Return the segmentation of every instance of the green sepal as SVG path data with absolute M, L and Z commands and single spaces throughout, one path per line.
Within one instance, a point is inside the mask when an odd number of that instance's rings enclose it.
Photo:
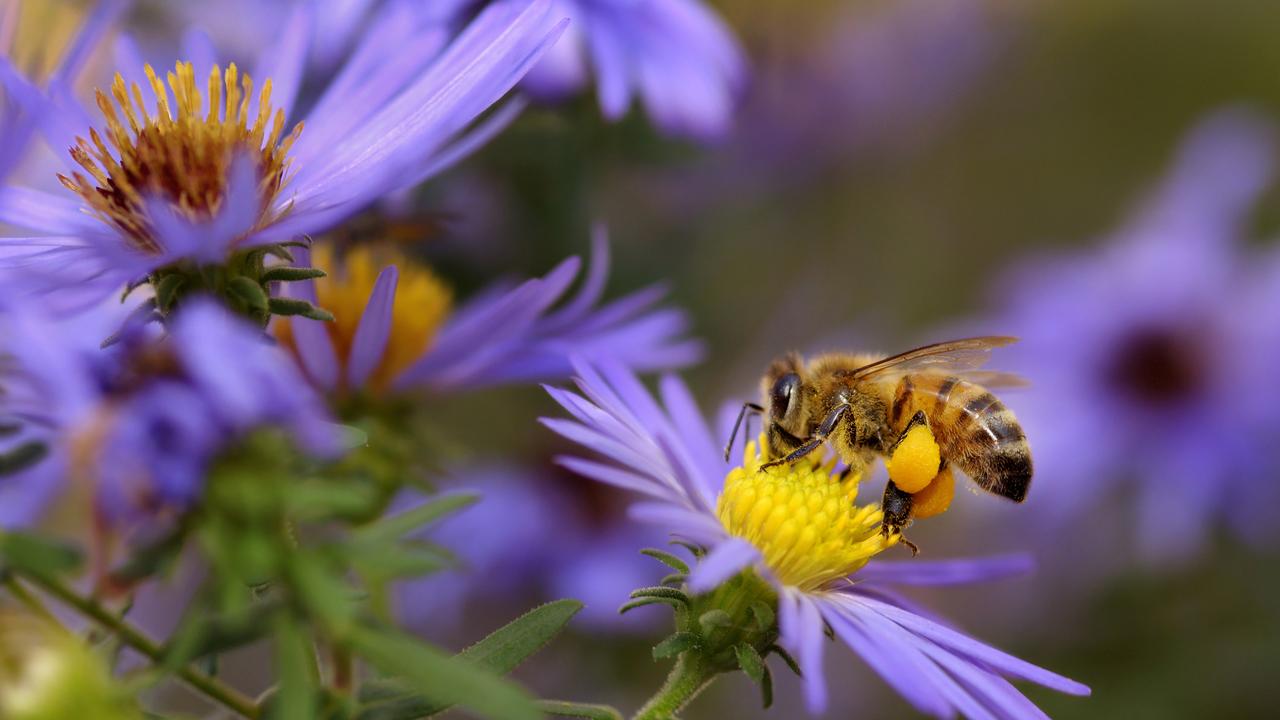
M 308 267 L 304 268 L 289 266 L 278 266 L 267 269 L 260 277 L 262 282 L 292 282 L 326 277 L 327 273 L 321 269 Z
M 706 554 L 706 549 L 693 543 L 682 540 L 676 539 L 670 541 L 670 544 L 685 548 L 687 550 L 696 558 L 703 558 Z
M 0 477 L 20 472 L 33 466 L 45 458 L 48 454 L 48 446 L 43 442 L 32 440 L 23 443 L 9 451 L 0 455 Z
M 285 316 L 301 316 L 309 319 L 326 322 L 332 322 L 336 318 L 328 311 L 317 307 L 306 301 L 290 298 L 274 297 L 269 299 L 268 309 L 271 314 Z
M 650 597 L 644 597 L 624 603 L 617 612 L 621 615 L 633 609 L 649 605 L 660 604 L 666 604 L 676 608 L 684 608 L 686 604 L 672 598 Z
M 707 611 L 700 616 L 698 621 L 703 633 L 707 634 L 718 628 L 728 627 L 732 624 L 732 620 L 729 614 L 725 610 L 717 608 Z
M 81 553 L 72 545 L 33 535 L 16 532 L 0 532 L 0 568 L 11 568 L 36 577 L 47 577 L 74 572 L 81 567 L 83 560 Z
M 687 579 L 686 575 L 682 573 L 673 573 L 663 577 L 660 581 L 660 584 L 668 586 L 679 587 L 683 585 Z
M 227 288 L 233 296 L 243 302 L 247 308 L 258 313 L 263 313 L 267 312 L 273 300 L 269 298 L 266 292 L 259 283 L 246 276 L 237 276 L 228 281 Z
M 165 648 L 161 666 L 172 672 L 191 662 L 202 659 L 213 658 L 218 654 L 248 645 L 263 637 L 271 631 L 273 618 L 277 617 L 282 606 L 279 600 L 274 599 L 251 604 L 237 611 L 222 613 L 192 612 L 187 614 L 177 631 Z
M 155 296 L 157 308 L 161 313 L 169 313 L 178 297 L 178 293 L 186 283 L 187 279 L 185 275 L 177 273 L 172 273 L 164 276 L 155 286 Z
M 756 649 L 748 643 L 741 643 L 734 648 L 739 667 L 757 684 L 761 683 L 766 669 L 765 662 Z
M 286 615 L 280 615 L 275 625 L 274 644 L 278 682 L 271 695 L 262 716 L 268 720 L 312 720 L 318 716 L 318 702 L 317 692 L 319 680 L 315 673 L 314 651 L 310 640 L 294 620 Z
M 264 246 L 264 253 L 281 259 L 289 263 L 296 262 L 293 254 L 286 249 L 285 244 L 275 244 Z
M 623 720 L 623 716 L 614 708 L 606 705 L 596 704 L 588 704 L 554 700 L 538 700 L 537 707 L 546 714 L 565 717 L 583 718 L 587 720 Z
M 767 709 L 773 705 L 773 683 L 771 670 L 765 664 L 761 679 L 759 683 L 762 695 L 762 708 Z
M 776 616 L 771 606 L 764 602 L 760 601 L 752 602 L 751 611 L 759 629 L 765 630 L 773 626 Z
M 674 588 L 663 586 L 653 586 L 638 589 L 631 592 L 629 596 L 633 599 L 649 597 L 658 598 L 665 598 L 677 601 L 681 603 L 686 607 L 690 605 L 690 599 L 684 591 Z
M 779 645 L 773 644 L 767 648 L 767 653 L 775 654 L 782 658 L 784 662 L 796 676 L 802 676 L 802 671 L 798 663 L 790 654 L 790 653 Z
M 655 661 L 675 656 L 698 646 L 700 641 L 699 635 L 691 632 L 679 631 L 669 636 L 653 647 L 652 652 Z
M 656 560 L 679 572 L 686 575 L 690 572 L 690 568 L 682 559 L 675 555 L 659 549 L 651 548 L 640 550 L 640 553 Z

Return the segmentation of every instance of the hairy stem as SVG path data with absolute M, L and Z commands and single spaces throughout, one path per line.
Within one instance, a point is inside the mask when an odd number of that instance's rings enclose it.
M 109 631 L 129 647 L 143 655 L 154 663 L 163 663 L 164 653 L 162 647 L 131 625 L 93 599 L 82 596 L 59 580 L 37 574 L 24 574 L 24 578 L 37 588 Z M 177 669 L 176 674 L 194 689 L 245 718 L 260 718 L 260 709 L 251 699 L 213 677 L 199 672 L 186 666 Z
M 661 689 L 636 713 L 633 720 L 671 720 L 689 702 L 711 683 L 716 673 L 696 651 L 687 651 L 680 656 Z

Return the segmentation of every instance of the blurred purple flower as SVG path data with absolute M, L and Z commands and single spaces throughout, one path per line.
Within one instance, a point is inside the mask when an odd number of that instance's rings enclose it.
M 118 321 L 118 313 L 87 312 L 71 318 L 53 319 L 25 304 L 7 305 L 0 315 L 5 361 L 0 415 L 18 420 L 30 439 L 44 444 L 50 456 L 23 472 L 0 478 L 0 526 L 26 525 L 36 521 L 45 503 L 74 478 L 93 482 L 96 512 L 110 525 L 128 524 L 191 505 L 202 492 L 206 469 L 215 456 L 250 431 L 270 425 L 287 429 L 302 449 L 322 457 L 340 451 L 337 427 L 329 422 L 323 405 L 301 380 L 293 364 L 258 331 L 211 302 L 195 298 L 170 324 L 167 338 L 158 342 L 145 327 L 129 326 L 122 341 L 108 350 L 98 349 L 94 340 L 107 322 Z
M 1219 523 L 1249 540 L 1274 535 L 1280 499 L 1276 442 L 1280 428 L 1280 383 L 1274 370 L 1280 361 L 1280 250 L 1256 251 L 1243 246 L 1251 207 L 1273 176 L 1274 128 L 1243 110 L 1231 109 L 1211 116 L 1188 135 L 1169 175 L 1123 227 L 1093 250 L 1043 257 L 1021 264 L 1010 273 L 1000 313 L 983 325 L 1023 337 L 1006 355 L 1009 366 L 1033 380 L 1032 391 L 1009 398 L 1033 442 L 1038 474 L 1032 505 L 1046 533 L 1056 533 L 1063 523 L 1116 507 L 1131 496 L 1137 507 L 1120 510 L 1136 528 L 1141 550 L 1151 559 L 1194 555 Z
M 499 3 L 481 13 L 450 43 L 441 27 L 409 3 L 390 3 L 381 10 L 304 118 L 295 111 L 315 9 L 299 4 L 257 60 L 256 77 L 273 82 L 269 101 L 246 90 L 234 114 L 241 83 L 231 68 L 226 69 L 227 117 L 165 131 L 172 104 L 203 114 L 200 93 L 216 56 L 206 35 L 189 33 L 186 54 L 202 63 L 197 75 L 192 64 L 170 74 L 171 91 L 142 78 L 141 87 L 157 87 L 166 98 L 159 108 L 153 99 L 144 110 L 161 125 L 148 132 L 146 143 L 215 143 L 200 150 L 222 161 L 218 178 L 151 167 L 151 174 L 115 178 L 118 158 L 96 143 L 82 142 L 79 149 L 99 170 L 119 193 L 100 194 L 76 163 L 64 157 L 77 197 L 12 186 L 0 191 L 0 220 L 33 232 L 34 236 L 4 239 L 0 261 L 24 285 L 47 291 L 68 291 L 71 284 L 108 292 L 176 262 L 223 263 L 233 251 L 322 231 L 393 191 L 418 184 L 474 149 L 513 117 L 520 104 L 508 104 L 472 129 L 473 121 L 501 99 L 558 36 L 566 21 L 551 11 L 550 0 Z M 41 129 L 54 148 L 78 147 L 74 137 L 88 133 L 88 113 L 63 92 L 24 96 L 27 106 L 44 109 Z M 116 107 L 115 130 L 108 128 L 107 141 L 117 149 L 144 142 L 130 126 L 143 107 Z M 144 65 L 134 44 L 122 41 L 116 54 L 125 80 L 137 80 Z M 190 129 L 216 123 L 235 126 L 237 117 L 248 119 L 244 138 L 219 144 L 209 138 L 234 136 L 222 131 L 201 133 Z M 141 179 L 173 176 L 181 187 L 135 187 Z M 11 89 L 23 80 L 11 66 L 0 66 L 0 76 Z M 209 190 L 186 185 L 212 181 L 216 198 L 197 208 Z M 303 119 L 306 128 L 294 141 L 287 129 Z M 137 157 L 165 158 L 163 150 Z M 90 203 L 100 217 L 84 212 Z M 130 103 L 122 87 L 117 96 Z
M 638 96 L 656 125 L 668 134 L 704 141 L 718 140 L 728 132 L 747 77 L 747 63 L 742 50 L 725 22 L 700 0 L 556 0 L 558 10 L 572 19 L 569 29 L 527 76 L 522 86 L 535 98 L 555 100 L 579 93 L 589 84 L 592 72 L 601 109 L 607 120 L 617 120 L 626 114 Z
M 334 313 L 338 322 L 331 324 L 300 318 L 292 318 L 285 336 L 311 380 L 326 393 L 364 389 L 406 391 L 418 387 L 440 392 L 567 377 L 571 370 L 568 357 L 573 354 L 594 358 L 615 358 L 640 371 L 674 368 L 696 361 L 701 354 L 701 344 L 686 337 L 687 316 L 676 308 L 654 307 L 663 297 L 665 288 L 653 286 L 599 306 L 609 270 L 609 249 L 603 230 L 593 237 L 592 259 L 577 295 L 565 297 L 581 266 L 578 257 L 567 259 L 545 276 L 511 286 L 503 283 L 489 288 L 448 314 L 448 296 L 430 274 L 405 259 L 380 271 L 376 278 L 361 276 L 375 272 L 372 261 L 360 256 L 356 267 L 336 267 L 331 277 L 298 286 L 300 295 Z M 364 299 L 364 306 L 349 306 Z
M 654 542 L 653 532 L 625 521 L 591 517 L 580 494 L 570 493 L 547 476 L 513 467 L 463 468 L 446 473 L 441 482 L 446 487 L 478 492 L 480 500 L 421 534 L 457 554 L 460 567 L 400 584 L 397 594 L 397 614 L 403 622 L 433 633 L 468 634 L 457 631 L 471 622 L 490 627 L 493 618 L 477 618 L 475 612 L 486 610 L 501 614 L 519 611 L 529 603 L 568 597 L 586 603 L 578 618 L 596 632 L 630 632 L 652 628 L 652 623 L 616 612 L 634 588 L 653 582 L 654 562 L 636 553 L 636 548 Z M 409 508 L 425 499 L 417 494 L 398 497 L 396 508 Z
M 647 500 L 633 504 L 630 514 L 709 549 L 689 578 L 690 591 L 705 592 L 748 568 L 754 568 L 778 590 L 781 643 L 795 654 L 803 668 L 807 704 L 814 713 L 826 709 L 826 683 L 821 671 L 824 628 L 828 627 L 915 707 L 937 717 L 1044 716 L 1006 678 L 1028 680 L 1069 694 L 1088 695 L 1088 688 L 980 643 L 916 611 L 892 589 L 894 585 L 954 584 L 988 579 L 1027 569 L 1025 560 L 1017 557 L 923 565 L 914 563 L 884 564 L 866 561 L 892 542 L 879 539 L 879 511 L 859 507 L 829 526 L 816 521 L 789 536 L 790 543 L 812 531 L 820 535 L 811 551 L 792 554 L 781 530 L 758 545 L 729 529 L 738 527 L 738 510 L 723 501 L 736 491 L 729 484 L 746 478 L 759 483 L 786 482 L 773 489 L 762 488 L 754 497 L 772 497 L 774 492 L 828 492 L 841 484 L 815 463 L 774 475 L 760 472 L 758 455 L 753 466 L 734 469 L 724 458 L 686 386 L 675 376 L 665 376 L 660 383 L 661 407 L 632 373 L 613 364 L 594 368 L 579 364 L 577 382 L 582 395 L 549 387 L 552 396 L 574 419 L 543 419 L 549 428 L 609 459 L 605 462 L 573 457 L 561 458 L 562 464 L 586 477 L 643 495 Z M 847 500 L 798 494 L 790 507 L 829 507 L 841 514 Z M 732 408 L 724 408 L 719 437 L 726 436 Z M 824 553 L 840 561 L 818 569 L 809 561 L 823 562 Z M 855 568 L 850 576 L 840 568 Z

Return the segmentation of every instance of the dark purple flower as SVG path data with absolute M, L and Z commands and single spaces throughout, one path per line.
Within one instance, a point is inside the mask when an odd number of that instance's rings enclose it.
M 1037 476 L 1032 498 L 1040 526 L 1053 533 L 1062 523 L 1119 506 L 1148 558 L 1193 555 L 1216 525 L 1224 525 L 1247 539 L 1274 535 L 1280 491 L 1274 477 L 1280 457 L 1275 444 L 1280 423 L 1280 383 L 1274 370 L 1280 359 L 1280 254 L 1274 249 L 1249 249 L 1244 242 L 1252 205 L 1271 179 L 1274 138 L 1271 126 L 1243 110 L 1228 110 L 1209 117 L 1187 137 L 1170 173 L 1121 228 L 1092 249 L 1038 258 L 1018 266 L 1009 276 L 1001 313 L 984 325 L 1023 338 L 1005 355 L 1009 365 L 1032 380 L 1032 390 L 1009 398 L 1033 442 Z
M 548 427 L 607 459 L 562 458 L 563 465 L 589 478 L 639 494 L 645 498 L 631 506 L 632 515 L 709 549 L 688 579 L 691 592 L 706 592 L 750 567 L 774 585 L 779 599 L 778 620 L 783 642 L 805 669 L 806 700 L 812 712 L 826 707 L 826 685 L 821 669 L 826 625 L 919 710 L 939 717 L 1044 716 L 1037 708 L 1009 683 L 1010 678 L 1030 681 L 1070 694 L 1087 695 L 1089 688 L 989 647 L 916 611 L 893 590 L 893 585 L 952 584 L 998 577 L 1025 567 L 1025 560 L 1005 558 L 954 563 L 878 565 L 871 559 L 897 540 L 880 534 L 880 510 L 852 503 L 860 477 L 838 478 L 831 462 L 805 459 L 783 471 L 761 471 L 762 458 L 752 443 L 745 449 L 743 466 L 726 463 L 714 438 L 727 436 L 727 422 L 721 422 L 721 434 L 713 436 L 684 383 L 670 375 L 660 381 L 661 406 L 631 372 L 615 365 L 577 366 L 579 394 L 548 387 L 548 392 L 574 419 L 543 419 Z

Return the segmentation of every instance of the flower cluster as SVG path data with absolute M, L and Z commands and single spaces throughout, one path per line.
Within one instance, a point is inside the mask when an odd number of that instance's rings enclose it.
M 712 433 L 687 386 L 671 372 L 698 362 L 705 348 L 660 283 L 611 297 L 606 287 L 638 268 L 614 262 L 603 223 L 594 230 L 587 259 L 542 253 L 545 275 L 471 283 L 423 237 L 397 238 L 385 219 L 509 127 L 531 101 L 563 101 L 593 86 L 601 113 L 612 122 L 639 103 L 661 134 L 707 142 L 726 138 L 747 82 L 745 51 L 705 0 L 334 0 L 200 4 L 105 0 L 53 10 L 38 24 L 33 2 L 0 8 L 0 225 L 0 715 L 26 720 L 88 716 L 125 720 L 171 713 L 155 686 L 178 681 L 225 713 L 247 718 L 426 718 L 454 707 L 482 718 L 619 717 L 610 707 L 540 698 L 504 677 L 566 628 L 589 601 L 580 623 L 597 631 L 651 632 L 624 614 L 644 605 L 671 605 L 676 630 L 654 647 L 654 658 L 675 658 L 672 676 L 636 717 L 668 720 L 721 673 L 744 671 L 772 703 L 771 657 L 801 674 L 807 709 L 818 714 L 829 706 L 824 637 L 846 644 L 918 711 L 940 717 L 1043 717 L 1014 681 L 1085 696 L 1090 688 L 975 640 L 917 606 L 900 588 L 975 583 L 1024 573 L 1031 561 L 1019 555 L 931 562 L 881 559 L 905 540 L 892 508 L 859 501 L 870 470 L 813 453 L 790 462 L 771 455 L 765 436 L 745 443 L 735 464 L 719 451 L 729 411 Z M 914 493 L 916 521 L 946 510 L 955 486 L 934 430 L 913 420 L 915 431 L 889 450 L 895 490 Z M 1182 366 L 1169 347 L 1205 326 L 1228 335 L 1238 329 L 1227 313 L 1117 344 L 1167 373 L 1137 372 L 1134 394 L 1206 389 L 1209 357 Z M 536 429 L 521 398 L 484 394 L 504 386 L 574 381 L 579 392 L 545 386 L 571 418 L 543 418 L 544 425 L 597 456 L 550 458 L 548 433 L 527 433 L 544 468 L 489 457 L 517 428 Z M 1208 233 L 1230 224 L 1266 169 L 1243 161 L 1244 177 L 1174 188 L 1167 212 L 1194 214 Z M 916 106 L 876 83 L 892 44 L 869 32 L 851 55 L 862 71 L 846 105 Z M 455 654 L 414 634 L 471 640 L 465 617 L 490 604 L 522 614 Z M 219 657 L 245 647 L 269 647 L 269 684 L 219 673 Z M 484 418 L 474 455 L 453 446 L 468 424 L 456 407 L 475 402 Z M 975 18 L 966 4 L 919 46 L 945 45 Z M 1213 128 L 1193 144 L 1192 164 L 1220 171 Z M 945 68 L 964 81 L 988 57 L 983 45 Z M 589 493 L 575 475 L 642 496 L 634 503 Z M 935 62 L 903 76 L 954 86 Z M 670 535 L 689 555 L 658 549 L 631 551 Z M 655 585 L 648 581 L 651 558 L 674 571 Z M 638 375 L 662 371 L 657 400 Z M 181 23 L 176 43 L 150 27 Z M 162 632 L 146 613 L 167 602 Z M 1119 361 L 1106 365 L 1109 379 L 1132 370 Z

